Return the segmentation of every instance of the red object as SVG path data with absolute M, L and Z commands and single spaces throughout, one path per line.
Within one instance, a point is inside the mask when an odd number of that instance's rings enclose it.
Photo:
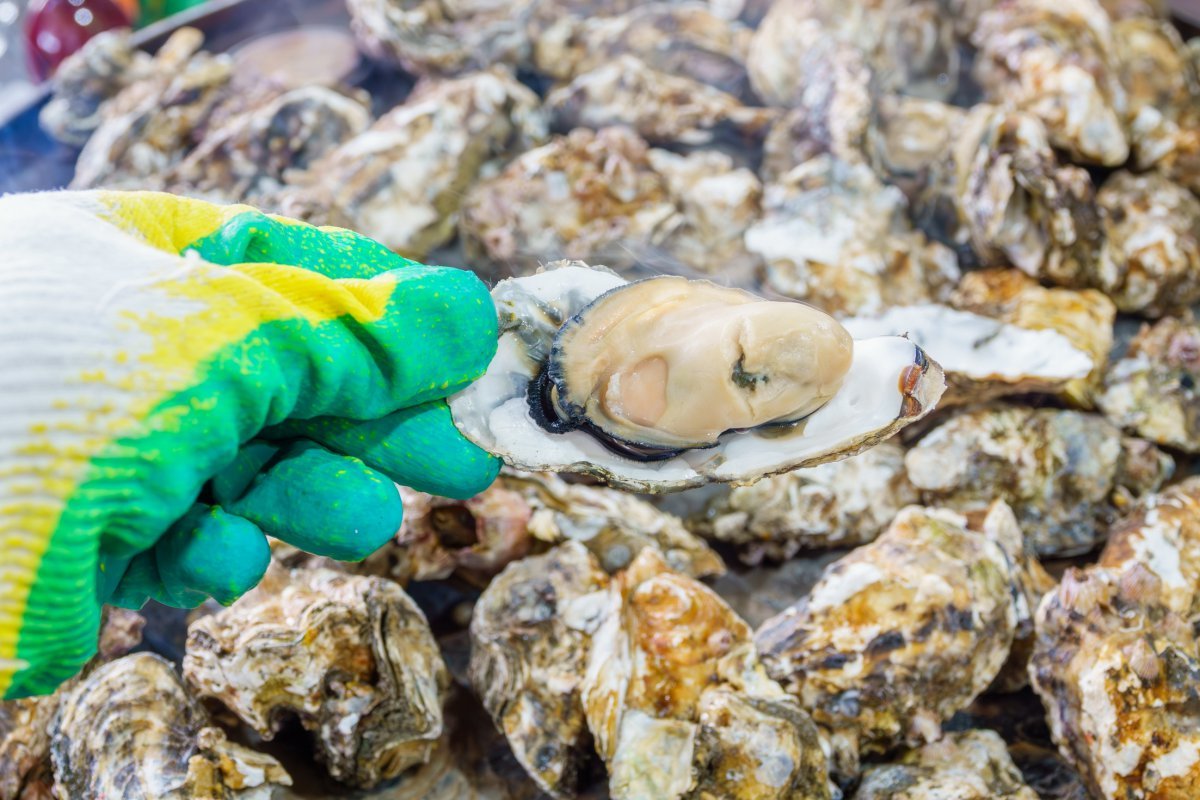
M 30 72 L 37 80 L 43 80 L 53 73 L 59 64 L 96 34 L 113 28 L 130 26 L 131 20 L 114 0 L 34 0 L 25 21 L 26 54 Z

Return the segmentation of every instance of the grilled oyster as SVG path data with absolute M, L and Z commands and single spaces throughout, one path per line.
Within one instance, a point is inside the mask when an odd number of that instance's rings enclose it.
M 51 746 L 57 791 L 61 797 L 119 800 L 264 800 L 273 797 L 277 786 L 291 786 L 291 778 L 275 759 L 231 742 L 219 728 L 213 727 L 203 707 L 185 688 L 168 661 L 147 653 L 138 653 L 103 665 L 65 693 L 51 727 Z
M 991 730 L 974 729 L 958 733 L 949 733 L 941 740 L 902 754 L 897 760 L 885 765 L 868 767 L 853 800 L 1038 800 L 1038 794 L 1026 785 L 1000 736 Z
M 754 638 L 769 673 L 801 701 L 832 744 L 834 772 L 843 780 L 857 775 L 860 755 L 885 752 L 900 744 L 916 746 L 941 737 L 941 723 L 969 703 L 996 677 L 1008 655 L 1018 623 L 1016 600 L 1022 549 L 1011 510 L 1001 502 L 993 506 L 979 529 L 969 528 L 966 518 L 949 511 L 911 506 L 900 512 L 886 533 L 831 565 L 807 597 L 759 627 Z
M 513 149 L 521 149 L 541 142 L 547 134 L 547 123 L 536 96 L 504 70 L 498 69 L 449 80 L 420 83 L 406 102 L 383 115 L 369 129 L 329 153 L 303 173 L 289 175 L 287 188 L 277 202 L 283 212 L 317 224 L 348 227 L 376 239 L 393 249 L 416 259 L 452 239 L 464 190 L 477 178 L 485 163 Z
M 739 487 L 712 502 L 697 526 L 703 534 L 738 545 L 741 559 L 753 565 L 765 559 L 788 560 L 802 549 L 855 546 L 872 541 L 883 531 L 900 509 L 917 501 L 919 496 L 905 474 L 902 449 L 894 442 L 885 442 L 848 459 L 766 478 L 749 486 Z
M 956 415 L 929 433 L 905 455 L 908 478 L 920 490 L 925 503 L 943 505 L 965 512 L 983 511 L 997 496 L 1012 505 L 1025 536 L 1039 554 L 1063 555 L 1085 552 L 1101 542 L 1117 511 L 1136 498 L 1158 489 L 1173 471 L 1173 459 L 1146 441 L 1121 436 L 1117 428 L 1101 416 L 1074 411 L 1012 407 L 983 407 Z
M 314 731 L 317 754 L 337 780 L 370 787 L 428 759 L 432 747 L 442 733 L 442 700 L 450 679 L 423 613 L 398 585 L 384 579 L 346 575 L 326 570 L 284 570 L 275 566 L 260 585 L 229 608 L 197 620 L 189 628 L 184 676 L 202 695 L 218 699 L 266 739 L 274 736 L 287 714 L 296 714 L 307 729 Z
M 1128 157 L 1129 149 L 1120 114 L 1124 101 L 1122 89 L 1111 67 L 1112 35 L 1110 20 L 1097 0 L 1003 0 L 982 14 L 971 38 L 978 50 L 973 75 L 995 103 L 1010 103 L 1039 117 L 1045 124 L 1054 145 L 1069 152 L 1075 159 L 1111 166 L 1121 165 Z
M 484 705 L 507 739 L 518 761 L 541 788 L 557 797 L 574 796 L 592 752 L 580 692 L 591 637 L 600 624 L 609 580 L 593 556 L 578 542 L 568 542 L 543 555 L 530 557 L 510 565 L 486 588 L 475 607 L 470 627 L 471 641 L 470 678 Z
M 1182 310 L 1200 300 L 1200 201 L 1191 192 L 1158 173 L 1139 175 L 1120 170 L 1106 179 L 1097 196 L 1106 235 L 1096 270 L 1096 286 L 1111 297 L 1120 311 L 1140 313 L 1155 317 Z
M 843 325 L 857 339 L 883 335 L 905 335 L 929 353 L 946 371 L 947 389 L 940 406 L 980 401 L 1007 395 L 1034 392 L 1053 393 L 1063 388 L 1068 382 L 1085 378 L 1094 367 L 1090 355 L 1077 347 L 1065 336 L 1049 329 L 1035 330 L 936 304 L 893 307 L 878 317 L 859 317 L 843 320 Z
M 1196 722 L 1196 683 L 1200 675 L 1200 653 L 1191 623 L 1163 602 L 1159 577 L 1138 563 L 1118 574 L 1097 567 L 1082 571 L 1069 569 L 1057 590 L 1048 596 L 1037 612 L 1038 641 L 1030 668 L 1031 680 L 1046 709 L 1051 734 L 1063 755 L 1078 769 L 1092 796 L 1114 800 L 1132 797 L 1172 799 L 1193 798 L 1200 789 L 1200 737 Z
M 539 275 L 502 282 L 493 292 L 502 320 L 499 351 L 484 377 L 449 400 L 457 427 L 469 438 L 517 468 L 586 472 L 623 488 L 664 492 L 715 481 L 735 482 L 846 457 L 884 439 L 933 408 L 944 386 L 940 368 L 903 337 L 885 337 L 853 343 L 832 318 L 801 304 L 765 302 L 744 291 L 669 276 L 628 284 L 612 273 L 565 262 Z
M 117 29 L 99 33 L 63 62 L 52 76 L 53 96 L 39 114 L 39 122 L 42 128 L 60 141 L 70 145 L 82 146 L 100 124 L 103 105 L 128 85 L 144 78 L 151 69 L 152 58 L 132 45 L 130 29 Z
M 913 231 L 906 217 L 904 197 L 897 188 L 884 186 L 865 164 L 847 164 L 825 155 L 807 161 L 764 189 L 764 218 L 745 231 L 746 248 L 766 261 L 765 283 L 773 290 L 790 297 L 807 300 L 836 314 L 872 314 L 887 306 L 943 299 L 958 276 L 957 264 L 951 251 Z
M 1097 403 L 1103 411 L 1115 424 L 1152 441 L 1189 452 L 1200 452 L 1200 414 L 1197 399 L 1197 385 L 1200 380 L 1200 328 L 1193 321 L 1167 317 L 1151 326 L 1146 324 L 1131 342 L 1129 348 L 1105 376 L 1105 389 Z
M 643 550 L 626 571 L 614 578 L 592 644 L 581 690 L 588 725 L 609 771 L 609 791 L 614 800 L 634 798 L 746 798 L 829 797 L 826 761 L 815 727 L 799 705 L 767 677 L 755 654 L 750 629 L 712 590 L 687 577 L 672 573 L 653 550 Z
M 1092 371 L 1086 379 L 1069 382 L 1062 392 L 1074 403 L 1085 408 L 1093 407 L 1093 397 L 1099 390 L 1113 345 L 1113 327 L 1116 315 L 1115 305 L 1106 295 L 1096 290 L 1048 289 L 1017 269 L 987 269 L 965 273 L 950 301 L 956 307 L 985 315 L 1032 330 L 1053 330 L 1065 337 L 1078 349 L 1088 353 L 1092 361 Z

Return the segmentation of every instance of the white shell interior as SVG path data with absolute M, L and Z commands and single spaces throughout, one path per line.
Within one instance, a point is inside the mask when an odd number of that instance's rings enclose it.
M 521 317 L 519 311 L 498 298 L 520 296 L 533 316 L 553 308 L 556 318 L 565 320 L 602 293 L 626 282 L 614 274 L 577 266 L 566 266 L 533 276 L 504 281 L 494 290 L 503 325 L 497 353 L 484 377 L 448 400 L 456 426 L 471 440 L 516 468 L 601 475 L 614 485 L 640 491 L 676 490 L 716 481 L 747 482 L 769 474 L 849 456 L 874 436 L 900 420 L 904 401 L 900 383 L 905 371 L 919 359 L 920 349 L 904 337 L 888 336 L 856 341 L 853 362 L 838 394 L 801 424 L 790 428 L 770 428 L 724 434 L 717 447 L 689 451 L 665 461 L 641 462 L 617 455 L 582 429 L 559 434 L 547 432 L 529 415 L 526 391 L 542 365 L 529 354 L 528 338 L 505 326 L 505 319 Z M 944 387 L 940 369 L 933 363 L 914 393 L 921 402 L 920 416 L 932 409 Z

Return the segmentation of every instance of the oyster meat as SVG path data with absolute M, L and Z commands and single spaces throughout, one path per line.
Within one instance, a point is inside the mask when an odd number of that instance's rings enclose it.
M 950 733 L 940 740 L 903 753 L 898 759 L 885 765 L 868 767 L 852 800 L 1038 800 L 1038 794 L 1026 784 L 999 735 L 987 729 L 973 729 L 964 732 Z
M 764 189 L 762 220 L 749 228 L 745 235 L 746 248 L 762 257 L 766 264 L 765 285 L 778 293 L 808 301 L 837 314 L 872 314 L 890 305 L 944 299 L 960 274 L 952 251 L 912 230 L 905 214 L 905 200 L 899 189 L 883 185 L 865 164 L 847 164 L 828 156 L 819 156 L 800 165 Z
M 932 356 L 946 370 L 947 388 L 940 405 L 975 402 L 1007 395 L 1033 392 L 1054 393 L 1071 381 L 1085 379 L 1093 367 L 1092 357 L 1063 335 L 1051 329 L 1031 329 L 941 305 L 894 306 L 880 316 L 845 319 L 842 324 L 857 339 L 883 335 L 905 335 Z
M 613 800 L 695 798 L 829 798 L 826 756 L 814 725 L 798 704 L 768 678 L 756 656 L 750 629 L 709 587 L 671 571 L 653 550 L 643 550 L 629 568 L 614 578 L 602 607 L 603 619 L 593 635 L 581 691 L 588 725 L 609 771 L 609 792 Z
M 276 202 L 284 213 L 318 224 L 351 228 L 417 260 L 453 237 L 463 194 L 489 160 L 541 142 L 547 134 L 547 123 L 536 96 L 504 70 L 498 69 L 449 80 L 420 83 L 406 102 L 388 111 L 368 129 L 313 163 L 306 172 L 289 175 L 288 186 Z
M 671 276 L 630 283 L 608 271 L 566 262 L 535 276 L 501 282 L 492 293 L 502 319 L 499 349 L 484 377 L 449 400 L 456 425 L 469 438 L 517 468 L 594 474 L 623 489 L 664 492 L 715 481 L 736 482 L 847 457 L 883 440 L 932 409 L 945 386 L 940 368 L 903 337 L 882 337 L 856 342 L 831 318 L 803 304 L 764 301 L 744 291 Z
M 102 105 L 130 84 L 142 79 L 150 72 L 152 58 L 132 45 L 130 29 L 117 29 L 99 33 L 88 41 L 57 68 L 52 79 L 53 95 L 39 114 L 39 122 L 42 128 L 56 139 L 69 145 L 82 146 L 100 124 Z
M 267 800 L 275 796 L 277 786 L 291 786 L 291 778 L 274 758 L 229 741 L 221 729 L 213 726 L 206 711 L 184 686 L 169 662 L 153 654 L 139 653 L 105 664 L 65 692 L 50 729 L 56 791 L 60 797 L 118 800 Z
M 1086 552 L 1102 542 L 1117 512 L 1141 496 L 1157 490 L 1171 474 L 1175 463 L 1169 456 L 1144 440 L 1121 436 L 1118 428 L 1101 416 L 1077 411 L 994 406 L 966 410 L 936 427 L 905 455 L 908 479 L 920 490 L 924 503 L 942 505 L 964 512 L 980 512 L 999 496 L 1011 505 L 1027 539 L 1041 555 L 1066 555 Z
M 199 619 L 190 625 L 183 668 L 186 679 L 202 696 L 216 698 L 264 738 L 273 738 L 287 715 L 294 714 L 314 734 L 317 755 L 335 779 L 358 786 L 371 787 L 427 760 L 443 729 L 442 700 L 450 679 L 423 613 L 396 583 L 379 578 L 347 575 L 325 569 L 287 571 L 274 565 L 260 585 L 229 608 Z
M 809 595 L 787 610 L 761 624 L 754 637 L 768 672 L 807 708 L 832 745 L 834 770 L 841 780 L 855 777 L 861 756 L 886 752 L 897 745 L 918 746 L 941 737 L 941 723 L 968 704 L 996 678 L 1009 653 L 1018 624 L 1017 598 L 1024 549 L 1010 508 L 998 501 L 976 530 L 964 517 L 949 511 L 910 506 L 899 513 L 885 534 L 831 565 Z
M 1124 354 L 1105 375 L 1104 391 L 1097 402 L 1108 418 L 1121 427 L 1154 442 L 1189 452 L 1200 452 L 1200 404 L 1196 387 L 1200 381 L 1200 327 L 1189 318 L 1166 317 L 1153 325 L 1144 325 Z
M 769 477 L 748 486 L 738 487 L 711 503 L 696 528 L 708 536 L 738 545 L 742 561 L 757 565 L 762 559 L 788 560 L 804 549 L 857 546 L 874 540 L 886 527 L 902 507 L 918 502 L 918 493 L 906 477 L 903 448 L 890 440 L 847 459 Z
M 1138 562 L 1119 573 L 1098 567 L 1068 570 L 1059 586 L 1040 606 L 1037 616 L 1037 643 L 1030 669 L 1031 680 L 1046 709 L 1051 734 L 1063 755 L 1078 769 L 1092 797 L 1113 800 L 1129 798 L 1186 799 L 1200 792 L 1200 741 L 1196 713 L 1196 685 L 1200 675 L 1197 640 L 1191 622 L 1164 603 L 1160 577 Z

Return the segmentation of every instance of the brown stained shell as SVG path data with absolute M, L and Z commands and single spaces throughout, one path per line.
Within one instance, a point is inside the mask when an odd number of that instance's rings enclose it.
M 1125 162 L 1130 150 L 1122 125 L 1123 91 L 1111 66 L 1112 35 L 1110 20 L 1096 0 L 1003 0 L 982 14 L 970 40 L 978 49 L 973 74 L 992 102 L 1010 104 L 1042 119 L 1055 146 L 1069 152 L 1076 160 L 1112 166 Z
M 906 453 L 905 461 L 909 479 L 920 491 L 924 502 L 967 512 L 983 511 L 997 496 L 1011 505 L 1027 540 L 1041 556 L 1084 553 L 1103 541 L 1109 524 L 1120 510 L 1139 497 L 1158 489 L 1174 470 L 1173 459 L 1144 440 L 1122 437 L 1118 428 L 1099 415 L 1063 410 L 991 406 L 967 410 L 942 423 Z
M 1054 330 L 1091 356 L 1094 366 L 1090 375 L 1085 379 L 1070 382 L 1063 390 L 1063 395 L 1076 405 L 1090 409 L 1099 390 L 1113 345 L 1113 327 L 1117 308 L 1106 295 L 1096 290 L 1076 290 L 1042 287 L 1033 279 L 1016 269 L 988 269 L 965 273 L 950 301 L 954 306 L 1034 330 Z
M 1018 623 L 1015 586 L 1020 544 L 1012 541 L 1012 512 L 998 502 L 978 530 L 969 529 L 965 518 L 946 510 L 911 507 L 903 509 L 883 536 L 831 565 L 808 597 L 760 626 L 754 637 L 769 672 L 810 711 L 832 745 L 835 772 L 842 780 L 855 777 L 861 755 L 886 752 L 898 744 L 919 745 L 941 737 L 941 723 L 972 701 L 995 678 L 1008 655 Z
M 671 572 L 655 551 L 643 550 L 627 570 L 615 578 L 606 598 L 603 620 L 593 636 L 582 693 L 589 728 L 609 771 L 609 791 L 614 800 L 625 798 L 828 798 L 826 760 L 813 723 L 795 702 L 767 677 L 755 654 L 750 629 L 712 590 L 685 576 Z
M 1200 673 L 1200 653 L 1191 623 L 1164 604 L 1158 576 L 1136 564 L 1118 574 L 1100 567 L 1068 570 L 1057 590 L 1048 596 L 1037 614 L 1038 641 L 1030 668 L 1031 682 L 1044 703 L 1052 736 L 1062 753 L 1080 772 L 1093 797 L 1109 799 L 1185 800 L 1200 793 L 1200 736 L 1196 723 L 1196 686 Z
M 846 460 L 766 478 L 748 486 L 739 487 L 713 501 L 696 525 L 705 535 L 737 545 L 743 562 L 756 564 L 764 559 L 787 560 L 805 549 L 854 546 L 870 542 L 882 532 L 901 508 L 918 502 L 918 494 L 905 473 L 903 448 L 887 441 Z
M 1190 319 L 1167 317 L 1152 325 L 1146 323 L 1133 339 L 1124 355 L 1116 361 L 1105 376 L 1104 392 L 1098 400 L 1099 406 L 1110 420 L 1129 431 L 1152 441 L 1189 452 L 1200 452 L 1200 407 L 1197 403 L 1197 386 L 1200 382 L 1200 326 Z
M 485 590 L 475 607 L 471 623 L 470 679 L 490 715 L 507 739 L 518 761 L 542 788 L 556 797 L 574 796 L 592 750 L 579 691 L 591 636 L 599 625 L 609 580 L 593 556 L 578 542 L 568 542 L 543 555 L 531 557 L 509 565 Z
M 944 299 L 960 274 L 952 251 L 914 231 L 906 218 L 904 197 L 897 188 L 883 185 L 866 165 L 846 163 L 821 155 L 800 165 L 764 189 L 762 220 L 746 230 L 746 248 L 766 261 L 765 284 L 776 292 L 810 302 L 834 314 L 869 314 L 891 305 Z
M 651 143 L 693 146 L 709 145 L 727 138 L 749 144 L 761 139 L 775 114 L 772 110 L 745 106 L 736 97 L 683 74 L 671 74 L 654 69 L 635 56 L 624 54 L 579 75 L 547 96 L 546 104 L 558 129 L 569 130 L 577 127 L 598 128 L 614 125 L 627 125 Z
M 291 785 L 291 778 L 273 758 L 226 740 L 224 732 L 211 725 L 207 713 L 181 682 L 170 663 L 155 655 L 140 652 L 103 665 L 65 692 L 51 728 L 51 745 L 58 796 L 66 798 L 103 798 L 113 800 L 266 800 L 274 795 L 275 787 Z
M 1121 171 L 1109 176 L 1096 197 L 1106 233 L 1096 270 L 1095 285 L 1111 297 L 1120 311 L 1141 313 L 1154 317 L 1183 310 L 1200 300 L 1200 201 L 1189 191 L 1161 174 L 1152 172 L 1142 175 Z
M 380 117 L 369 129 L 333 150 L 304 172 L 288 175 L 289 186 L 277 200 L 283 212 L 317 224 L 349 227 L 411 257 L 418 258 L 452 239 L 464 192 L 478 177 L 486 163 L 509 152 L 538 144 L 547 136 L 547 122 L 535 94 L 501 68 L 451 80 L 431 80 L 420 84 L 406 101 Z
M 450 679 L 423 613 L 397 584 L 378 578 L 346 575 L 327 570 L 284 570 L 274 566 L 261 585 L 227 609 L 191 623 L 183 667 L 187 680 L 204 696 L 216 698 L 265 738 L 273 737 L 287 716 L 295 714 L 314 735 L 316 753 L 336 780 L 368 788 L 426 760 L 443 729 L 441 703 Z
M 53 96 L 39 114 L 39 122 L 42 128 L 56 139 L 69 145 L 82 146 L 100 123 L 102 105 L 130 84 L 143 78 L 150 69 L 151 58 L 133 46 L 129 28 L 100 32 L 58 67 L 52 79 Z
M 853 800 L 1038 800 L 1038 794 L 1026 785 L 1000 736 L 989 730 L 976 729 L 947 735 L 941 740 L 904 753 L 896 760 L 885 765 L 868 767 Z

